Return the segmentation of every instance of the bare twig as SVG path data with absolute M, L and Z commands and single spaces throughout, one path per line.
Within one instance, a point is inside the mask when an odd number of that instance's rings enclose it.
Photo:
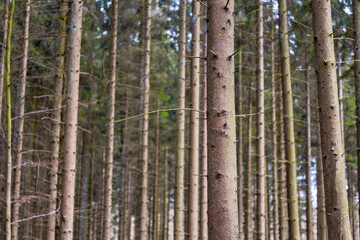
M 23 219 L 13 222 L 10 223 L 13 224 L 26 221 L 31 220 L 35 218 L 38 218 L 48 216 L 54 214 L 55 214 L 60 211 L 60 206 L 58 209 L 49 213 L 40 215 L 36 215 L 28 218 Z

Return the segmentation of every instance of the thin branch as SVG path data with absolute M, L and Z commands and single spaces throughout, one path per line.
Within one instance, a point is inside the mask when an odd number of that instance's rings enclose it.
M 48 216 L 54 214 L 55 214 L 60 211 L 60 206 L 58 209 L 49 213 L 40 215 L 36 215 L 28 218 L 23 219 L 13 222 L 10 223 L 13 224 L 26 221 L 31 220 L 35 218 L 38 218 Z
M 61 109 L 65 107 L 65 105 L 59 108 L 54 109 L 42 110 L 30 112 L 23 114 L 23 115 L 12 118 L 11 120 L 13 120 L 24 117 L 30 115 L 40 113 L 46 113 L 54 111 Z
M 236 117 L 246 117 L 253 116 L 261 114 L 265 113 L 263 112 L 265 111 L 261 112 L 249 114 L 246 114 L 236 115 Z

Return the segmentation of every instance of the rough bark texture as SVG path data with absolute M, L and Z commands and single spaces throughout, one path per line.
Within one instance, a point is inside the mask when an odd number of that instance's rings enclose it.
M 306 67 L 305 75 L 305 79 L 307 90 L 306 98 L 307 102 L 306 101 L 307 121 L 307 143 L 306 147 L 307 151 L 306 162 L 306 212 L 307 218 L 306 222 L 307 228 L 306 234 L 307 232 L 307 240 L 312 240 L 313 238 L 313 223 L 312 208 L 311 185 L 311 99 L 310 86 L 311 82 L 309 77 L 308 74 L 308 66 L 306 61 L 305 64 L 305 69 Z
M 246 191 L 245 198 L 245 223 L 244 236 L 246 240 L 252 240 L 253 238 L 253 197 L 252 192 L 253 184 L 252 153 L 252 93 L 250 89 L 249 93 L 249 97 L 248 114 L 249 114 L 248 121 L 248 158 L 246 168 L 246 182 L 245 187 Z
M 209 239 L 238 239 L 239 235 L 238 222 L 237 195 L 236 145 L 235 105 L 234 90 L 234 19 L 233 15 L 234 7 L 234 0 L 225 1 L 207 0 L 208 8 L 208 30 L 207 73 L 208 105 L 207 109 L 208 117 L 208 146 L 209 166 L 208 171 L 209 191 L 209 196 L 214 196 L 209 201 Z
M 114 126 L 115 104 L 116 80 L 116 63 L 117 41 L 118 9 L 118 0 L 112 0 L 111 12 L 111 32 L 110 61 L 110 69 L 108 91 L 109 96 L 107 114 L 107 119 L 108 123 L 107 128 L 107 143 L 106 150 L 105 173 L 105 178 L 104 201 L 104 211 L 103 234 L 102 240 L 108 240 L 111 238 L 112 220 L 111 214 L 112 204 L 112 186 L 113 164 L 114 137 Z
M 184 167 L 185 133 L 185 111 L 181 110 L 177 112 L 177 151 L 175 179 L 175 198 L 174 209 L 175 213 L 174 220 L 174 234 L 175 240 L 183 240 L 185 237 L 184 212 L 185 211 L 184 200 Z M 185 96 L 186 62 L 185 61 L 186 49 L 186 0 L 180 0 L 180 7 L 179 12 L 180 20 L 179 41 L 178 39 L 179 48 L 178 65 L 179 69 L 178 90 L 178 95 L 177 106 L 181 109 L 185 108 Z
M 201 196 L 200 211 L 200 240 L 208 240 L 208 213 L 207 215 L 208 207 L 208 196 L 207 173 L 207 122 L 206 113 L 201 115 L 201 134 L 202 132 L 201 141 L 201 185 L 200 192 Z M 207 62 L 203 60 L 203 67 L 202 90 L 201 97 L 202 101 L 201 110 L 206 112 L 207 107 L 207 75 L 206 77 Z M 207 49 L 207 24 L 204 20 L 203 35 L 203 55 L 206 55 Z M 204 8 L 205 20 L 207 17 L 207 8 Z
M 258 176 L 257 181 L 257 189 L 258 193 L 257 202 L 257 239 L 261 240 L 265 240 L 266 224 L 266 208 L 265 200 L 266 202 L 265 193 L 265 178 L 266 180 L 265 172 L 266 168 L 265 155 L 265 127 L 264 104 L 264 50 L 263 27 L 263 10 L 262 1 L 258 0 L 259 7 L 258 8 L 258 23 L 259 25 L 257 39 L 258 37 L 258 47 L 257 51 L 258 57 L 257 82 L 257 172 Z
M 342 141 L 341 126 L 339 113 L 338 88 L 336 78 L 336 64 L 334 51 L 333 36 L 330 1 L 322 0 L 312 2 L 313 14 L 314 43 L 315 47 L 315 62 L 317 79 L 319 108 L 320 126 L 321 134 L 322 158 L 324 170 L 325 196 L 327 221 L 329 237 L 335 240 L 352 240 L 350 226 L 347 197 L 346 193 L 344 148 Z
M 360 159 L 360 2 L 356 0 L 353 0 L 354 22 L 355 33 L 354 52 L 355 57 L 354 55 L 355 63 L 354 61 L 355 81 L 356 104 L 356 120 L 357 134 L 356 138 L 357 142 L 357 158 Z M 358 191 L 360 197 L 360 161 L 358 161 L 358 175 L 357 173 L 358 179 Z M 360 217 L 360 206 L 359 208 L 359 219 Z
M 148 239 L 148 211 L 147 207 L 148 183 L 148 143 L 149 117 L 147 113 L 143 118 L 142 127 L 143 134 L 142 137 L 142 146 L 141 181 L 141 204 L 140 227 L 140 239 Z M 144 65 L 144 93 L 143 108 L 143 112 L 149 112 L 150 83 L 150 61 L 151 39 L 151 22 L 152 0 L 145 0 L 146 7 L 145 38 L 145 43 L 144 50 L 145 48 Z
M 6 161 L 7 165 L 6 184 L 6 196 L 5 231 L 5 236 L 6 240 L 11 240 L 11 195 L 12 173 L 12 148 L 11 144 L 12 140 L 12 133 L 11 110 L 11 89 L 10 72 L 11 50 L 11 40 L 13 17 L 15 5 L 15 0 L 12 0 L 9 15 L 7 30 L 6 48 L 5 61 L 4 60 L 5 66 L 5 76 L 4 76 L 6 88 L 6 128 L 5 132 L 6 136 Z
M 199 224 L 199 159 L 199 111 L 190 111 L 190 140 L 189 167 L 189 179 L 188 202 L 187 227 L 188 239 L 194 240 L 198 240 Z M 192 56 L 194 56 L 191 60 L 191 108 L 198 110 L 200 109 L 200 33 L 200 2 L 196 0 L 192 0 Z
M 21 170 L 23 146 L 24 115 L 25 107 L 25 96 L 26 88 L 27 68 L 28 54 L 29 38 L 29 34 L 30 12 L 30 0 L 25 1 L 25 9 L 24 24 L 23 35 L 24 39 L 22 44 L 23 56 L 20 69 L 21 69 L 20 83 L 18 86 L 18 91 L 17 95 L 18 103 L 18 110 L 17 112 L 18 118 L 16 121 L 16 132 L 15 136 L 17 137 L 16 142 L 16 153 L 14 166 L 18 166 L 14 170 L 14 179 L 13 198 L 14 204 L 12 210 L 12 216 L 14 224 L 12 224 L 12 239 L 15 240 L 18 238 L 18 225 L 17 221 L 19 217 L 20 197 L 21 174 Z
M 285 137 L 287 169 L 287 189 L 288 197 L 289 229 L 289 234 L 290 240 L 300 240 L 300 232 L 299 215 L 297 191 L 296 155 L 295 148 L 294 126 L 293 103 L 292 95 L 291 76 L 290 69 L 289 42 L 288 23 L 287 4 L 286 0 L 279 0 L 280 24 L 281 57 L 281 71 L 283 90 L 284 117 Z
M 49 171 L 48 175 L 49 183 L 49 211 L 51 212 L 56 211 L 58 194 L 57 195 L 58 174 L 59 158 L 60 142 L 61 120 L 61 106 L 63 102 L 62 99 L 63 84 L 64 70 L 64 61 L 66 26 L 66 20 L 67 4 L 65 0 L 56 1 L 60 4 L 59 13 L 56 19 L 56 23 L 59 30 L 57 49 L 56 59 L 57 67 L 55 77 L 55 85 L 54 89 L 55 91 L 54 95 L 55 95 L 53 103 L 53 109 L 57 109 L 52 114 L 52 131 L 53 133 L 51 143 L 51 158 L 49 161 Z M 48 216 L 48 220 L 46 228 L 46 240 L 55 240 L 55 236 L 56 218 L 57 214 L 53 214 Z
M 60 228 L 60 240 L 71 240 L 73 236 L 74 208 L 75 179 L 76 169 L 76 155 L 78 112 L 79 85 L 80 71 L 80 58 L 81 42 L 82 20 L 83 1 L 78 0 L 74 0 L 72 4 L 71 13 L 70 41 L 69 44 L 70 48 L 69 57 L 69 61 L 67 77 L 68 85 L 65 121 L 65 135 L 63 167 L 62 178 L 62 194 L 61 205 Z

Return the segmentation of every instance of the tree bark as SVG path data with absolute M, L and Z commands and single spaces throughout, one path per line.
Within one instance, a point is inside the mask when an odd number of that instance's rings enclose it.
M 281 57 L 281 72 L 283 89 L 285 136 L 287 168 L 287 187 L 288 197 L 289 229 L 289 234 L 290 240 L 300 240 L 300 233 L 299 214 L 297 194 L 297 183 L 296 160 L 294 129 L 293 102 L 292 95 L 291 76 L 290 69 L 289 42 L 288 23 L 287 4 L 286 0 L 279 0 L 280 24 Z
M 18 117 L 16 124 L 16 132 L 15 136 L 17 136 L 16 145 L 16 149 L 15 164 L 16 168 L 14 168 L 14 179 L 13 198 L 14 204 L 12 210 L 12 220 L 15 224 L 12 224 L 12 239 L 15 240 L 18 238 L 18 224 L 17 222 L 19 217 L 20 197 L 21 175 L 21 170 L 23 146 L 23 138 L 24 122 L 25 100 L 26 87 L 27 69 L 28 54 L 29 40 L 29 34 L 30 12 L 30 0 L 25 1 L 25 9 L 24 26 L 23 35 L 24 39 L 22 44 L 23 56 L 20 69 L 21 71 L 20 83 L 18 87 L 18 97 L 17 95 L 18 103 Z
M 156 137 L 155 150 L 155 171 L 154 178 L 155 176 L 154 191 L 154 200 L 153 219 L 153 240 L 158 240 L 159 224 L 159 165 L 160 145 L 160 126 L 161 122 L 160 117 L 160 112 L 156 112 L 156 134 L 155 139 Z M 157 97 L 157 109 L 160 109 L 160 94 L 158 94 Z
M 183 240 L 185 237 L 184 212 L 185 211 L 184 200 L 184 165 L 185 157 L 184 159 L 185 141 L 185 110 L 177 111 L 177 156 L 176 161 L 175 184 L 175 198 L 174 209 L 175 213 L 174 220 L 174 236 L 175 240 Z M 178 95 L 177 106 L 181 109 L 185 108 L 185 98 L 186 70 L 186 61 L 185 57 L 186 53 L 186 0 L 180 0 L 180 6 L 179 13 L 180 19 L 179 40 L 178 38 L 179 50 L 178 63 L 179 68 L 178 91 Z
M 69 48 L 70 46 L 69 58 L 68 77 L 68 86 L 66 110 L 65 121 L 65 136 L 62 181 L 62 195 L 60 221 L 60 240 L 68 240 L 72 239 L 73 235 L 74 209 L 75 176 L 76 170 L 76 154 L 78 111 L 79 85 L 80 69 L 81 32 L 82 28 L 82 19 L 83 1 L 74 0 L 72 4 L 71 15 L 71 26 Z
M 2 109 L 4 86 L 4 82 L 5 62 L 6 48 L 3 44 L 1 47 L 1 55 L 0 74 L 0 109 Z M 5 0 L 4 5 L 3 27 L 3 34 L 2 43 L 5 44 L 6 44 L 7 40 L 8 26 L 9 14 L 9 4 L 10 0 Z M 2 111 L 0 111 L 0 122 L 1 124 L 2 112 Z
M 208 107 L 207 105 L 208 121 L 208 145 L 209 167 L 208 171 L 209 191 L 209 196 L 214 196 L 209 201 L 209 239 L 238 239 L 239 235 L 238 222 L 237 195 L 236 142 L 235 108 L 234 77 L 234 66 L 233 62 L 234 56 L 234 0 L 225 1 L 207 0 L 208 8 L 208 32 L 207 71 Z
M 322 152 L 322 158 L 324 169 L 325 197 L 327 220 L 329 235 L 333 239 L 339 239 L 350 240 L 352 239 L 349 220 L 348 203 L 346 194 L 344 149 L 342 141 L 341 126 L 339 111 L 339 106 L 336 76 L 336 64 L 334 51 L 332 21 L 331 16 L 331 6 L 329 1 L 321 0 L 312 2 L 313 14 L 314 43 L 315 47 L 315 62 L 317 79 L 320 123 Z

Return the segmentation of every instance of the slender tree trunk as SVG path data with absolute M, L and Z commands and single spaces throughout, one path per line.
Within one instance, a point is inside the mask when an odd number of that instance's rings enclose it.
M 0 109 L 2 109 L 3 96 L 4 88 L 4 82 L 5 62 L 6 49 L 5 45 L 2 45 L 1 46 L 1 55 L 0 74 Z M 3 25 L 3 34 L 2 43 L 5 44 L 7 41 L 8 26 L 9 14 L 9 4 L 10 0 L 5 0 L 4 2 L 4 6 Z M 1 120 L 2 115 L 2 111 L 0 111 L 0 123 L 2 122 Z
M 189 166 L 189 179 L 188 202 L 187 227 L 187 231 L 189 235 L 187 238 L 191 240 L 198 240 L 199 224 L 198 225 L 199 216 L 199 111 L 190 111 L 190 143 Z M 191 108 L 198 110 L 200 109 L 200 33 L 200 1 L 194 0 L 192 2 L 192 56 L 194 56 L 191 60 Z
M 159 224 L 159 165 L 160 145 L 160 122 L 161 124 L 160 116 L 160 112 L 156 112 L 156 137 L 155 162 L 155 173 L 154 194 L 153 225 L 153 240 L 158 240 Z M 160 109 L 160 94 L 158 94 L 157 97 L 157 109 Z
M 208 33 L 207 74 L 208 104 L 207 108 L 208 118 L 208 145 L 209 167 L 208 171 L 209 191 L 209 196 L 215 196 L 209 199 L 209 239 L 239 239 L 239 233 L 238 225 L 237 182 L 236 157 L 236 139 L 234 77 L 234 66 L 233 62 L 234 54 L 234 0 L 225 1 L 207 0 L 208 7 Z
M 316 72 L 318 83 L 318 93 L 322 151 L 322 155 L 324 170 L 325 196 L 326 208 L 329 236 L 333 239 L 339 239 L 350 240 L 352 239 L 349 220 L 348 203 L 346 194 L 344 149 L 342 141 L 341 126 L 339 112 L 339 106 L 336 77 L 336 64 L 334 51 L 333 36 L 331 13 L 331 6 L 329 1 L 322 0 L 313 2 L 312 6 L 313 10 L 313 20 Z
M 114 137 L 114 127 L 115 105 L 116 79 L 116 58 L 117 46 L 118 4 L 118 0 L 112 0 L 111 28 L 111 35 L 110 58 L 110 70 L 109 83 L 108 87 L 109 97 L 107 117 L 108 122 L 107 129 L 107 147 L 106 151 L 105 172 L 104 204 L 104 212 L 103 233 L 102 240 L 108 240 L 111 238 L 112 220 L 111 214 L 112 204 L 112 186 L 113 164 Z
M 253 186 L 252 163 L 252 97 L 251 88 L 249 91 L 249 96 L 248 115 L 249 113 L 248 122 L 248 158 L 246 172 L 246 190 L 245 201 L 246 205 L 245 216 L 245 236 L 245 240 L 252 240 L 253 238 L 253 195 L 252 190 Z
M 201 145 L 201 187 L 200 192 L 201 190 L 200 221 L 200 240 L 208 240 L 208 213 L 207 215 L 208 207 L 208 200 L 207 169 L 207 118 L 206 113 L 201 115 L 201 130 L 202 134 Z M 204 59 L 203 64 L 202 92 L 201 97 L 202 101 L 201 110 L 206 112 L 207 106 L 207 77 L 206 75 L 207 63 Z M 205 55 L 207 51 L 207 24 L 204 20 L 203 31 L 203 55 Z M 207 17 L 207 8 L 204 8 L 205 20 Z
M 143 132 L 142 141 L 142 156 L 141 179 L 141 206 L 140 229 L 140 239 L 148 240 L 148 211 L 147 207 L 148 179 L 148 143 L 149 117 L 146 113 L 143 118 L 143 124 L 142 128 Z M 144 113 L 149 112 L 150 81 L 150 62 L 151 40 L 151 24 L 152 0 L 146 0 L 146 12 L 145 35 L 145 46 L 144 69 L 144 92 L 143 111 Z
M 278 148 L 277 139 L 277 132 L 276 109 L 276 93 L 275 70 L 275 59 L 274 32 L 275 28 L 274 23 L 273 8 L 271 8 L 271 41 L 270 45 L 271 63 L 271 96 L 272 126 L 271 124 L 272 130 L 272 142 L 273 146 L 272 153 L 273 163 L 272 161 L 273 167 L 273 226 L 274 240 L 279 240 L 279 194 L 278 187 L 279 183 L 278 176 L 278 157 L 277 152 Z
M 310 79 L 308 76 L 308 70 L 307 59 L 305 59 L 305 79 L 307 90 L 307 96 L 306 98 L 307 102 L 306 106 L 307 114 L 307 154 L 306 175 L 306 208 L 307 222 L 306 220 L 307 228 L 307 240 L 312 240 L 313 238 L 313 224 L 312 217 L 313 219 L 312 211 L 311 182 L 311 102 L 310 83 L 311 85 Z
M 78 111 L 79 84 L 80 70 L 81 31 L 82 29 L 82 19 L 83 1 L 74 0 L 72 4 L 71 15 L 71 21 L 69 62 L 68 73 L 68 86 L 66 110 L 65 123 L 65 136 L 62 181 L 62 192 L 60 224 L 60 240 L 68 240 L 72 239 L 73 235 L 74 209 L 75 176 L 76 170 L 76 153 L 77 133 Z
M 185 211 L 184 200 L 184 165 L 185 157 L 184 159 L 185 143 L 185 111 L 181 110 L 177 112 L 177 156 L 176 161 L 175 184 L 175 198 L 174 209 L 175 213 L 174 220 L 174 234 L 175 240 L 183 240 L 185 237 L 184 212 Z M 178 93 L 178 97 L 177 106 L 181 109 L 185 108 L 185 104 L 186 62 L 185 56 L 186 54 L 186 6 L 187 0 L 180 0 L 180 5 L 179 14 L 180 18 L 179 41 L 179 54 L 178 58 L 179 68 Z
M 168 238 L 168 196 L 168 149 L 166 146 L 165 150 L 164 163 L 164 186 L 163 205 L 163 221 L 162 232 L 163 230 L 162 237 L 163 235 L 162 240 L 167 240 Z
M 280 21 L 281 51 L 281 70 L 283 90 L 284 106 L 284 117 L 286 145 L 287 174 L 287 182 L 289 222 L 289 232 L 290 240 L 300 240 L 300 232 L 299 215 L 297 193 L 297 184 L 296 159 L 294 129 L 293 102 L 292 95 L 291 76 L 290 69 L 289 42 L 288 23 L 287 4 L 286 0 L 279 0 Z
M 27 68 L 28 54 L 29 38 L 29 34 L 30 12 L 30 0 L 26 0 L 25 5 L 24 30 L 23 35 L 24 39 L 22 47 L 23 52 L 23 56 L 21 64 L 21 71 L 20 84 L 18 88 L 18 98 L 17 96 L 19 106 L 17 114 L 19 118 L 17 120 L 16 132 L 15 136 L 19 136 L 16 142 L 16 149 L 15 166 L 18 166 L 14 170 L 14 180 L 13 197 L 14 203 L 12 211 L 12 215 L 14 224 L 12 224 L 12 239 L 15 240 L 18 238 L 18 224 L 17 222 L 19 217 L 20 197 L 21 175 L 21 170 L 23 146 L 24 113 L 25 107 L 25 96 L 26 88 Z
M 282 91 L 282 85 L 280 82 L 279 87 L 279 142 L 280 157 L 279 176 L 279 188 L 280 216 L 279 220 L 280 226 L 279 224 L 280 230 L 280 240 L 284 240 L 287 239 L 288 230 L 287 213 L 287 209 L 288 202 L 287 204 L 286 181 L 286 168 L 285 151 L 285 147 L 284 124 L 284 117 Z
M 12 174 L 12 149 L 11 145 L 12 139 L 11 133 L 12 134 L 11 109 L 11 87 L 10 72 L 11 50 L 11 40 L 13 17 L 15 5 L 15 0 L 12 0 L 9 14 L 9 18 L 7 28 L 6 50 L 5 59 L 4 64 L 5 62 L 5 74 L 4 76 L 6 88 L 6 154 L 7 158 L 6 159 L 7 164 L 6 187 L 6 206 L 5 229 L 5 234 L 6 240 L 11 240 L 11 196 Z
M 264 105 L 264 50 L 263 27 L 263 10 L 262 1 L 258 0 L 259 7 L 258 8 L 258 21 L 259 25 L 258 32 L 258 69 L 257 78 L 258 82 L 257 89 L 257 159 L 257 171 L 258 175 L 257 182 L 258 187 L 257 210 L 257 228 L 258 240 L 265 240 L 266 234 L 266 210 L 265 185 L 266 179 L 265 172 L 266 168 L 265 155 L 265 128 Z

